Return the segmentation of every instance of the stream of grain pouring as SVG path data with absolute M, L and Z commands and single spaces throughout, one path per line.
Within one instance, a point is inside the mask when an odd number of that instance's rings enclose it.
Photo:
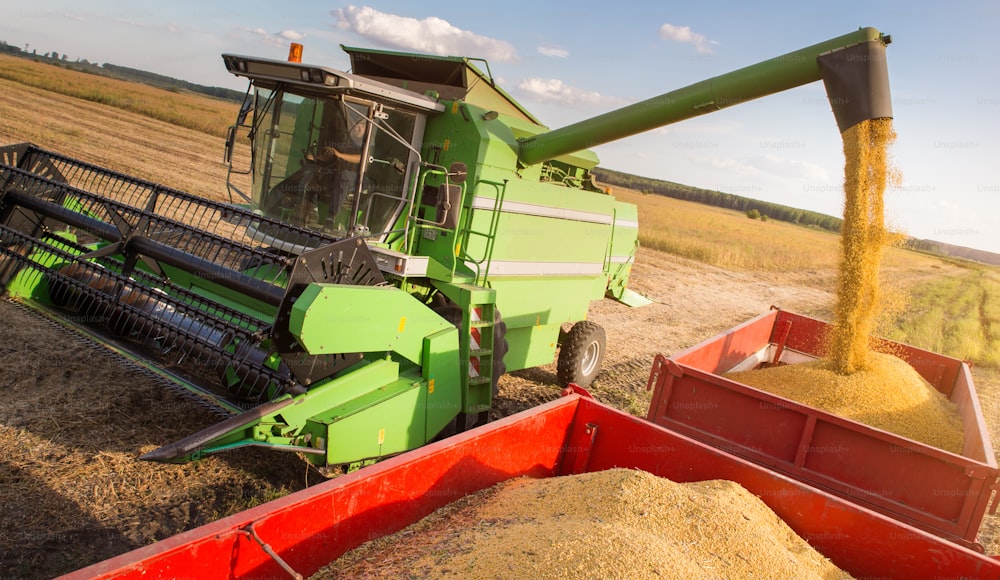
M 879 290 L 879 265 L 888 237 L 884 221 L 884 191 L 888 180 L 894 173 L 888 162 L 888 150 L 895 138 L 891 117 L 863 121 L 842 132 L 845 160 L 845 194 L 838 282 L 834 318 L 834 329 L 829 341 L 830 356 L 837 371 L 843 374 L 849 374 L 869 368 L 869 339 L 878 314 Z

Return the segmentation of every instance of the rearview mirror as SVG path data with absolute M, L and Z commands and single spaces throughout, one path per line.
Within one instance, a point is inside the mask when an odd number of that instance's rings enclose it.
M 231 164 L 237 131 L 237 126 L 233 125 L 233 126 L 228 127 L 224 153 L 224 163 Z

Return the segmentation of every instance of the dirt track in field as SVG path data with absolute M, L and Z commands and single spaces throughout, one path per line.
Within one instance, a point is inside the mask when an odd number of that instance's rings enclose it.
M 112 359 L 95 352 L 9 303 L 0 302 L 0 506 L 0 576 L 45 577 L 73 570 L 320 481 L 295 458 L 250 449 L 184 466 L 139 463 L 135 456 L 216 422 L 211 415 L 179 399 Z M 649 398 L 644 386 L 654 354 L 670 354 L 704 340 L 777 305 L 796 312 L 829 319 L 833 272 L 753 273 L 728 271 L 649 250 L 639 251 L 632 287 L 657 303 L 634 310 L 607 299 L 594 304 L 589 318 L 607 328 L 608 348 L 603 373 L 591 390 L 599 400 L 638 415 L 644 415 Z M 225 195 L 221 140 L 105 107 L 0 81 L 0 144 L 29 142 L 219 200 Z M 503 378 L 495 416 L 505 416 L 559 396 L 554 365 L 518 372 Z M 994 441 L 1000 441 L 1000 372 L 974 368 L 976 384 Z M 988 516 L 980 537 L 990 553 L 1000 553 L 1000 518 Z M 895 272 L 899 278 L 922 276 L 926 272 Z

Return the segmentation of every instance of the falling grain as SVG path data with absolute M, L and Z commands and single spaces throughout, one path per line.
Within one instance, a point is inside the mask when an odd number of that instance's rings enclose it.
M 842 133 L 845 157 L 845 197 L 836 303 L 834 313 L 834 328 L 829 339 L 830 355 L 838 373 L 849 374 L 867 367 L 869 352 L 868 342 L 876 319 L 879 296 L 879 265 L 888 237 L 884 222 L 884 191 L 888 179 L 898 180 L 898 176 L 888 163 L 888 150 L 895 138 L 891 118 L 862 121 Z

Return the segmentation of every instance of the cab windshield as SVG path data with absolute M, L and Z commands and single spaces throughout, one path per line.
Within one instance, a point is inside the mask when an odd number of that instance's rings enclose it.
M 412 146 L 416 115 L 374 102 L 342 96 L 319 98 L 259 89 L 257 95 L 258 109 L 253 194 L 254 208 L 266 216 L 299 226 L 321 231 L 336 237 L 359 236 L 383 237 L 392 231 L 407 200 L 406 178 L 415 154 Z

